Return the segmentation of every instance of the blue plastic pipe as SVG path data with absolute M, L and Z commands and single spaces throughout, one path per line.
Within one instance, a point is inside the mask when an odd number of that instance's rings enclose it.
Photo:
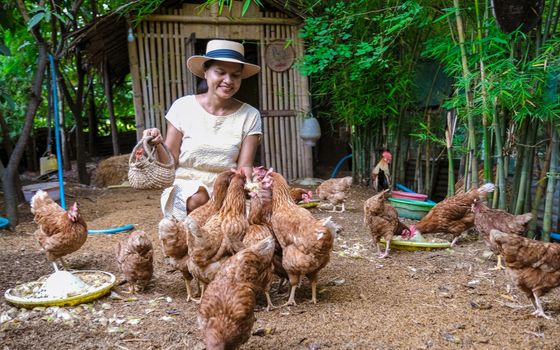
M 59 123 L 58 97 L 57 82 L 55 69 L 54 58 L 52 54 L 49 54 L 49 58 L 51 67 L 52 82 L 52 86 L 53 106 L 55 118 L 54 119 L 55 139 L 58 173 L 59 187 L 61 208 L 66 209 L 65 199 L 64 192 L 64 185 L 62 167 L 62 160 L 60 140 Z
M 1 217 L 0 218 L 0 229 L 2 229 L 8 226 L 9 224 L 9 220 L 7 218 Z
M 339 160 L 334 169 L 331 175 L 331 178 L 335 178 L 335 177 L 343 163 L 344 163 L 344 161 L 350 158 L 352 158 L 352 154 L 348 154 Z
M 52 54 L 49 54 L 49 59 L 51 67 L 53 106 L 55 118 L 54 122 L 56 151 L 57 160 L 58 174 L 61 208 L 66 209 L 66 206 L 64 192 L 64 186 L 62 166 L 61 141 L 60 140 L 59 121 L 58 98 L 57 79 L 55 69 L 54 58 Z M 88 230 L 88 234 L 112 234 L 127 230 L 131 230 L 135 227 L 131 224 L 109 229 L 92 230 Z
M 133 229 L 135 225 L 130 224 L 122 226 L 108 229 L 90 230 L 88 230 L 88 234 L 112 234 L 124 231 Z

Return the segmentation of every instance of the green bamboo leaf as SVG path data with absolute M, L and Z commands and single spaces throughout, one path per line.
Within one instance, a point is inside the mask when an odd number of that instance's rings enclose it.
M 242 12 L 242 16 L 244 16 L 247 11 L 248 10 L 252 0 L 245 0 L 245 2 L 243 6 Z
M 42 20 L 45 18 L 45 12 L 40 12 L 38 13 L 32 17 L 28 23 L 28 29 L 30 30 Z

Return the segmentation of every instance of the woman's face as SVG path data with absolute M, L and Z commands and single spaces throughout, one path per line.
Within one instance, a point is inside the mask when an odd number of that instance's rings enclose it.
M 233 97 L 238 91 L 241 85 L 241 76 L 243 68 L 243 65 L 239 63 L 215 61 L 208 68 L 205 72 L 205 77 L 207 81 L 208 89 L 208 93 L 216 95 L 223 99 L 228 99 Z

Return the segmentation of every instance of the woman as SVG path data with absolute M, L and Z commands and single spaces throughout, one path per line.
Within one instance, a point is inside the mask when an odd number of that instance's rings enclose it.
M 207 202 L 211 195 L 213 182 L 218 174 L 233 167 L 243 170 L 247 177 L 251 179 L 252 167 L 262 132 L 262 126 L 259 112 L 251 106 L 232 97 L 240 90 L 242 80 L 260 72 L 260 67 L 244 61 L 244 47 L 240 43 L 224 40 L 212 40 L 208 42 L 205 55 L 190 57 L 187 62 L 188 69 L 197 76 L 206 80 L 208 90 L 204 93 L 182 97 L 174 102 L 165 117 L 167 121 L 167 132 L 165 143 L 173 157 L 176 165 L 176 178 L 173 186 L 164 190 L 161 200 L 163 214 L 173 214 L 179 219 L 183 219 L 187 213 Z M 160 131 L 156 127 L 144 130 L 143 137 L 152 137 L 151 145 L 159 145 L 164 142 Z M 158 158 L 163 162 L 169 160 L 161 146 L 157 146 Z

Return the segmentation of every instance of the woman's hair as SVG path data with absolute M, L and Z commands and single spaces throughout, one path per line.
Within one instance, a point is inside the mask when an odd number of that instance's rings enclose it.
M 211 60 L 213 59 L 209 60 L 203 63 L 203 66 L 205 71 L 209 69 L 215 62 L 216 64 L 216 60 Z

